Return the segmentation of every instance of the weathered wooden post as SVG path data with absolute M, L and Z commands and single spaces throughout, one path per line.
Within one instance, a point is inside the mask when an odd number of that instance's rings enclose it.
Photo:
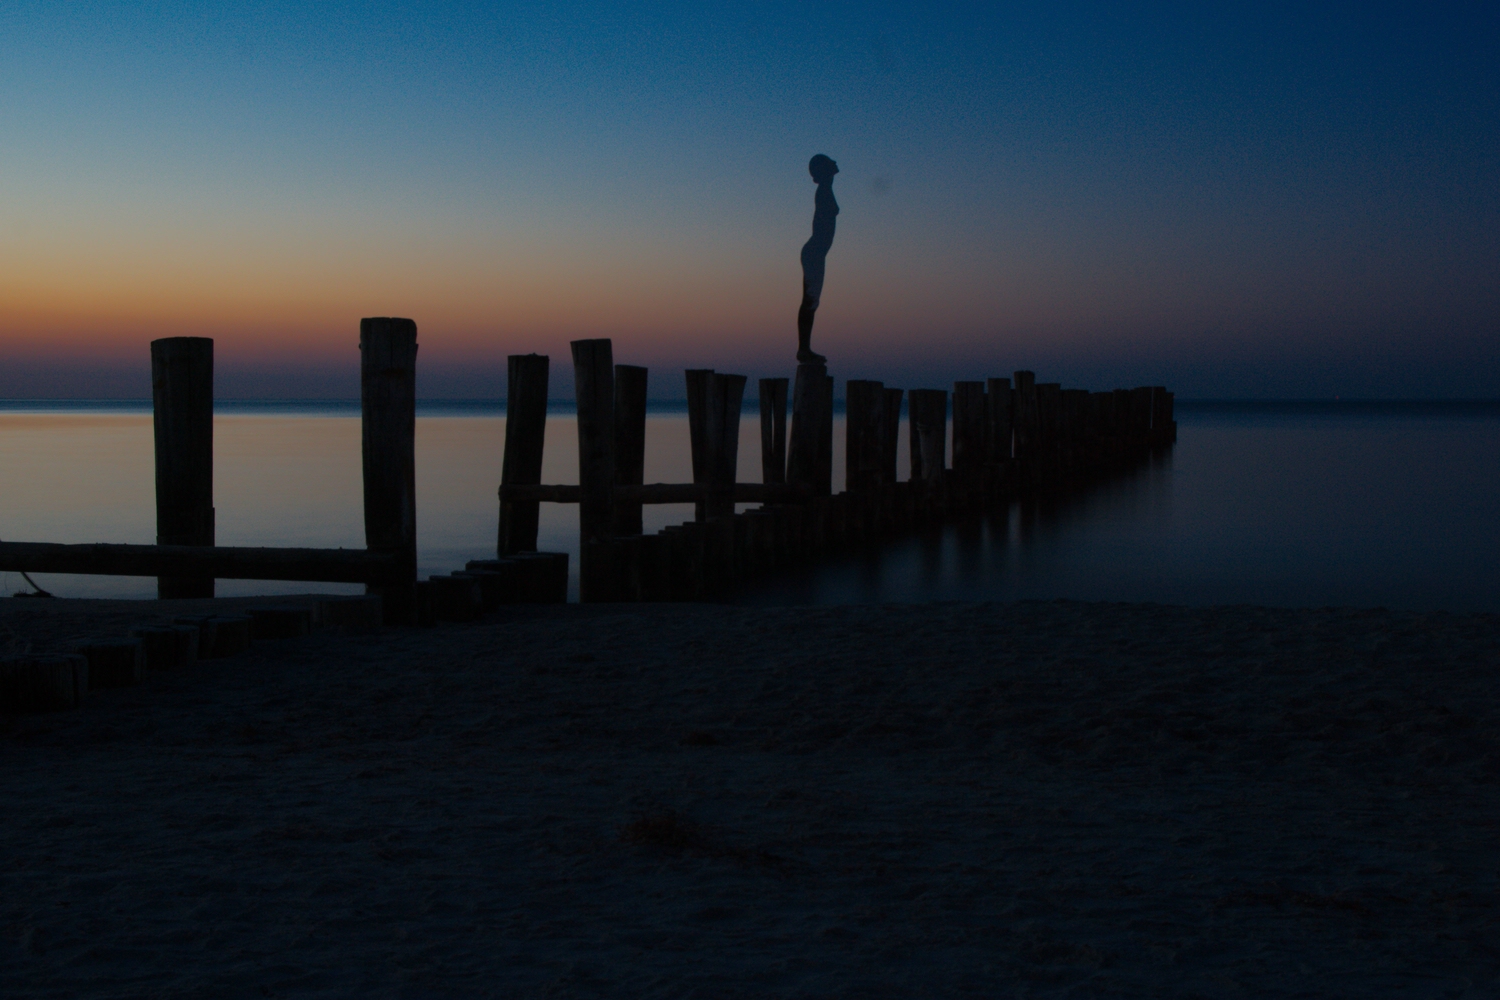
M 1035 383 L 1036 407 L 1038 419 L 1038 446 L 1049 462 L 1056 462 L 1060 441 L 1061 417 L 1061 383 Z
M 883 466 L 885 408 L 884 385 L 878 381 L 850 380 L 846 384 L 846 490 L 866 490 L 878 486 Z
M 648 372 L 643 366 L 615 365 L 614 399 L 615 485 L 643 485 Z M 622 536 L 642 534 L 642 504 L 638 502 L 626 503 L 616 501 L 614 511 L 614 534 Z
M 708 483 L 712 477 L 712 463 L 710 447 L 709 411 L 714 373 L 712 369 L 685 370 L 693 482 L 697 484 Z M 704 502 L 698 500 L 695 504 L 695 519 L 701 521 L 707 516 Z
M 549 358 L 542 355 L 509 355 L 505 442 L 501 484 L 506 485 L 539 485 L 541 479 L 549 378 Z M 501 500 L 497 554 L 502 557 L 519 552 L 536 550 L 540 504 L 534 500 L 525 501 Z
M 784 483 L 786 479 L 786 405 L 789 380 L 785 378 L 768 378 L 759 380 L 763 483 Z
M 897 483 L 900 419 L 904 391 L 898 388 L 885 388 L 884 393 L 884 417 L 882 447 L 882 482 L 887 485 Z
M 369 549 L 393 551 L 399 557 L 395 569 L 381 584 L 367 586 L 369 591 L 381 595 L 386 622 L 405 623 L 412 616 L 416 578 L 416 511 L 414 443 L 415 417 L 415 363 L 417 351 L 417 329 L 413 320 L 400 318 L 365 318 L 360 326 L 363 481 L 366 544 Z
M 987 416 L 984 382 L 975 381 L 960 381 L 955 383 L 953 401 L 953 449 L 952 464 L 956 476 L 965 480 L 977 479 L 982 469 L 985 453 L 984 439 Z
M 987 464 L 997 469 L 1010 460 L 1012 453 L 1012 397 L 1011 380 L 1007 378 L 989 378 L 987 382 Z
M 613 600 L 615 595 L 608 544 L 612 529 L 614 469 L 614 368 L 611 342 L 608 338 L 571 341 L 575 378 L 579 458 L 580 602 Z
M 941 480 L 946 466 L 947 411 L 948 407 L 947 392 L 943 390 L 915 389 L 910 392 L 909 414 L 911 463 L 911 480 L 934 482 Z
M 740 423 L 746 375 L 715 374 L 710 381 L 710 389 L 707 402 L 707 444 L 709 459 L 709 482 L 720 490 L 704 504 L 705 517 L 715 517 L 734 514 L 733 488 L 736 480 Z
M 157 545 L 214 545 L 215 538 L 213 495 L 213 342 L 210 338 L 178 337 L 154 340 L 151 345 L 154 416 Z M 159 599 L 214 597 L 214 580 L 210 577 L 158 577 Z
M 1036 402 L 1035 375 L 1030 370 L 1014 371 L 1013 415 L 1014 455 L 1017 459 L 1033 459 L 1038 435 L 1038 422 Z
M 793 389 L 793 411 L 787 477 L 789 483 L 808 486 L 816 496 L 828 496 L 831 491 L 832 469 L 832 379 L 821 364 L 799 364 Z

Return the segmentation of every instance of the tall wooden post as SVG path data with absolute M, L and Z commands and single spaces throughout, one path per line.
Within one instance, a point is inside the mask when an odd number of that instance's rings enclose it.
M 710 483 L 712 476 L 712 463 L 710 442 L 709 413 L 714 371 L 710 369 L 685 370 L 693 483 Z M 695 520 L 702 521 L 707 517 L 704 502 L 696 502 L 695 507 Z
M 911 477 L 913 481 L 940 481 L 946 466 L 947 394 L 944 390 L 915 389 L 910 391 L 909 412 L 911 463 Z
M 762 482 L 767 483 L 784 483 L 786 479 L 786 408 L 789 380 L 785 378 L 768 378 L 759 380 L 762 459 Z
M 546 355 L 509 355 L 505 442 L 501 484 L 506 485 L 538 485 L 541 481 L 550 361 Z M 501 501 L 497 553 L 501 557 L 519 552 L 536 550 L 540 506 L 537 501 Z
M 998 467 L 1009 461 L 1012 455 L 1012 397 L 1011 380 L 1007 378 L 989 378 L 987 382 L 987 465 Z
M 900 420 L 904 391 L 898 388 L 885 388 L 884 393 L 885 408 L 882 445 L 882 482 L 886 484 L 897 483 Z
M 815 495 L 827 496 L 831 492 L 832 462 L 832 380 L 823 365 L 799 364 L 793 389 L 792 425 L 788 456 L 788 483 L 807 485 Z
M 416 577 L 416 511 L 414 443 L 415 417 L 415 370 L 417 329 L 413 320 L 400 318 L 365 318 L 360 326 L 363 480 L 366 547 L 397 552 L 399 559 L 391 577 L 379 585 L 369 585 L 369 591 L 381 594 L 387 622 L 404 624 L 413 614 Z
M 710 390 L 707 402 L 707 417 L 709 468 L 709 482 L 723 490 L 704 504 L 706 517 L 730 515 L 734 512 L 733 489 L 736 480 L 740 421 L 746 375 L 715 374 L 710 381 Z
M 179 337 L 154 340 L 151 345 L 154 416 L 157 544 L 213 546 L 215 539 L 213 496 L 213 340 L 208 338 Z M 158 577 L 159 598 L 196 598 L 214 596 L 214 579 L 198 577 Z
M 609 544 L 612 526 L 614 469 L 614 369 L 611 340 L 591 339 L 571 342 L 575 376 L 579 451 L 580 601 L 603 601 L 615 598 Z
M 879 485 L 883 469 L 884 435 L 886 404 L 883 384 L 877 381 L 861 380 L 849 380 L 846 384 L 846 490 L 868 490 Z
M 952 462 L 955 475 L 965 480 L 979 477 L 985 454 L 984 439 L 987 416 L 984 383 L 976 381 L 955 382 L 953 402 L 953 449 Z
M 639 366 L 615 365 L 614 399 L 615 485 L 641 485 L 644 480 L 644 460 L 648 370 Z M 621 503 L 617 501 L 614 510 L 614 534 L 623 536 L 642 534 L 642 503 Z

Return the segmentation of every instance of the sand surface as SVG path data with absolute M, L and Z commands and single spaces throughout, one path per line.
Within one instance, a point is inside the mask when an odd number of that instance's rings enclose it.
M 1026 602 L 774 609 L 676 605 L 530 609 L 480 623 L 257 643 L 249 654 L 150 677 L 142 687 L 94 693 L 81 711 L 0 721 L 0 993 L 7 997 L 990 997 L 1492 997 L 1500 995 L 1500 617 Z M 0 649 L 68 643 L 100 627 L 117 635 L 161 610 L 154 603 L 0 601 Z

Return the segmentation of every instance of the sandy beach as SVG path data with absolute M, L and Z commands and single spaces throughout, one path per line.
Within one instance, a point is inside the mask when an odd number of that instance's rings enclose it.
M 0 720 L 0 994 L 16 997 L 515 997 L 1318 996 L 1492 997 L 1500 993 L 1500 704 L 1500 617 L 1367 611 L 1025 602 L 776 609 L 671 605 L 517 608 L 475 624 L 259 642 L 245 655 L 149 676 L 141 687 L 95 692 L 81 710 Z M 156 602 L 0 601 L 0 652 L 62 648 L 97 635 L 118 636 L 164 612 Z

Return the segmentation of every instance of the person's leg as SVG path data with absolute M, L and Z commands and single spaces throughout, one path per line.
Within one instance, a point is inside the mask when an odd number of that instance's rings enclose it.
M 798 315 L 798 324 L 799 346 L 797 358 L 800 363 L 826 364 L 826 358 L 811 351 L 810 340 L 815 312 L 819 304 L 823 276 L 822 259 L 808 254 L 805 247 L 803 256 L 804 278 L 804 293 Z

